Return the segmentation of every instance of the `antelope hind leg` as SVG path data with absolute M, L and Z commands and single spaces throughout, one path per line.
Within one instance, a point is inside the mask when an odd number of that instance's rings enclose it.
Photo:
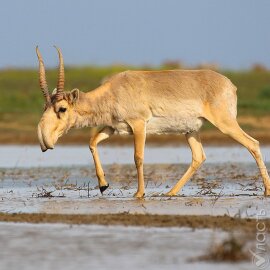
M 224 133 L 228 135 L 241 144 L 246 147 L 251 154 L 255 160 L 260 171 L 262 177 L 265 190 L 264 195 L 266 196 L 270 196 L 270 180 L 267 169 L 265 165 L 260 151 L 259 142 L 247 134 L 241 129 L 236 120 L 229 122 L 224 122 L 221 124 L 217 124 L 218 128 Z

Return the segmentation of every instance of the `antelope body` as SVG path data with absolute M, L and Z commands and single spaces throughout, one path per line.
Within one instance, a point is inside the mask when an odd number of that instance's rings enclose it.
M 44 64 L 37 47 L 37 54 L 39 59 L 40 85 L 46 101 L 45 110 L 38 126 L 38 135 L 42 151 L 52 149 L 60 136 L 71 128 L 76 127 L 96 127 L 89 144 L 96 168 L 96 172 L 101 193 L 108 187 L 96 148 L 98 143 L 115 133 L 122 134 L 134 134 L 134 156 L 138 177 L 138 189 L 134 197 L 144 197 L 143 159 L 146 134 L 159 134 L 184 133 L 192 152 L 192 162 L 187 171 L 167 195 L 176 195 L 201 165 L 206 158 L 200 140 L 199 131 L 204 121 L 208 120 L 223 132 L 237 141 L 248 149 L 256 161 L 263 179 L 265 190 L 265 195 L 270 195 L 270 179 L 261 155 L 258 142 L 243 131 L 239 126 L 236 119 L 237 111 L 237 101 L 236 88 L 227 77 L 210 70 L 178 70 L 156 71 L 126 71 L 113 76 L 96 89 L 86 93 L 75 89 L 70 92 L 64 92 L 64 66 L 61 51 L 57 48 L 60 60 L 59 73 L 59 79 L 57 89 L 50 95 L 47 87 Z

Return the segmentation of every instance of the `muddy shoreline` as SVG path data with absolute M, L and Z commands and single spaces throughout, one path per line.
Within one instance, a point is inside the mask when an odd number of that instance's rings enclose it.
M 16 144 L 21 145 L 25 144 L 32 145 L 39 145 L 38 139 L 36 134 L 36 130 L 28 131 L 13 131 L 1 130 L 0 135 L 0 144 Z M 146 144 L 149 146 L 175 146 L 179 145 L 186 144 L 186 140 L 184 135 L 149 135 L 147 137 Z M 208 131 L 202 131 L 201 136 L 202 142 L 207 145 L 216 146 L 238 145 L 238 143 L 232 139 L 218 131 L 214 130 L 210 130 Z M 88 132 L 84 130 L 72 130 L 70 133 L 61 138 L 58 143 L 60 145 L 87 145 L 89 141 L 90 136 Z M 126 136 L 114 135 L 103 142 L 102 141 L 102 145 L 118 146 L 121 145 L 133 145 L 133 136 Z M 270 145 L 270 134 L 268 130 L 266 131 L 251 131 L 247 133 L 254 138 L 264 145 Z
M 210 229 L 221 229 L 225 231 L 230 231 L 235 230 L 245 232 L 256 232 L 256 227 L 257 221 L 253 219 L 234 218 L 227 216 L 195 216 L 163 215 L 139 214 L 130 214 L 126 213 L 112 214 L 101 214 L 89 215 L 75 214 L 75 215 L 34 213 L 33 214 L 21 213 L 7 214 L 9 213 L 0 213 L 0 222 L 15 222 L 38 223 L 55 223 L 78 224 L 112 225 L 136 226 L 153 227 L 187 227 L 195 229 L 209 228 Z M 261 220 L 259 221 L 264 223 L 267 228 L 270 228 L 270 219 Z

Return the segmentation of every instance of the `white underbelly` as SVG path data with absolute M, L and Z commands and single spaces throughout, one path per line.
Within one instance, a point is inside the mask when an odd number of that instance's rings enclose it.
M 147 122 L 146 129 L 146 133 L 149 134 L 180 134 L 180 133 L 184 134 L 191 133 L 200 129 L 203 123 L 203 118 L 190 117 L 184 118 L 185 117 L 177 118 L 154 117 L 153 117 Z M 132 130 L 130 126 L 125 122 L 118 122 L 113 128 L 115 129 L 115 133 L 117 134 L 124 135 L 132 134 Z
M 203 123 L 203 119 L 201 118 L 168 118 L 170 119 L 159 117 L 154 117 L 149 120 L 149 121 L 146 128 L 147 130 L 147 134 L 177 134 L 181 133 L 183 134 L 190 133 L 196 131 L 198 131 L 201 127 Z

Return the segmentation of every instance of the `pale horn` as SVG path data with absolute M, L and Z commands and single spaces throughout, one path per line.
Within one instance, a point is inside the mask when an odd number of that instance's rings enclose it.
M 63 98 L 64 88 L 65 75 L 64 74 L 64 64 L 63 57 L 61 51 L 58 47 L 54 46 L 57 49 L 59 58 L 59 73 L 57 87 L 56 100 L 61 100 Z
M 38 48 L 38 46 L 36 46 L 36 51 L 39 62 L 39 79 L 40 87 L 41 89 L 46 102 L 46 106 L 49 106 L 51 104 L 51 100 L 49 92 L 48 87 L 46 80 L 45 68 L 44 63 L 42 57 Z

